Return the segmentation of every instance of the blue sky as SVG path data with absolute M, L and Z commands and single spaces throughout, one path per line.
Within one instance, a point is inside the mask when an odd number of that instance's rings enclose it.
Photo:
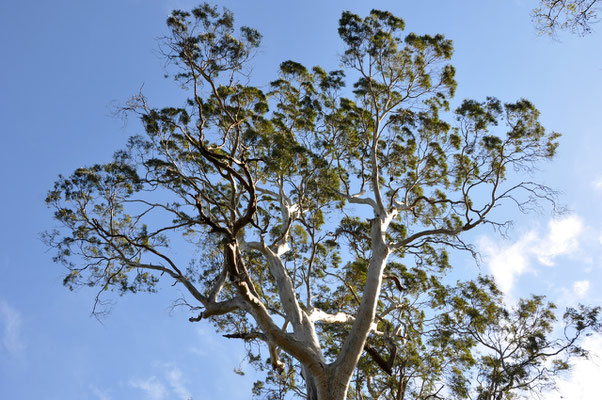
M 179 88 L 163 77 L 165 64 L 158 55 L 157 38 L 166 32 L 164 22 L 171 8 L 190 8 L 197 3 L 185 0 L 30 1 L 0 1 L 0 43 L 3 56 L 0 62 L 0 181 L 2 185 L 0 247 L 0 399 L 187 399 L 248 399 L 254 372 L 240 363 L 244 351 L 238 342 L 223 340 L 208 323 L 189 324 L 187 313 L 169 306 L 182 294 L 168 286 L 158 294 L 115 297 L 112 313 L 101 323 L 90 317 L 95 291 L 70 292 L 61 285 L 63 269 L 52 262 L 51 255 L 39 239 L 39 233 L 55 225 L 42 200 L 59 173 L 67 174 L 79 166 L 105 161 L 132 135 L 142 131 L 136 120 L 125 122 L 112 116 L 112 107 L 127 100 L 143 86 L 145 94 L 157 105 L 182 104 Z M 528 15 L 535 2 L 524 0 L 423 1 L 217 1 L 234 11 L 237 22 L 258 28 L 265 37 L 255 61 L 253 82 L 259 86 L 273 79 L 279 62 L 290 59 L 335 70 L 342 47 L 335 30 L 341 11 L 347 9 L 364 16 L 371 8 L 387 9 L 406 20 L 408 32 L 441 33 L 454 40 L 458 87 L 456 100 L 493 95 L 506 102 L 526 97 L 540 109 L 545 127 L 563 133 L 558 157 L 534 177 L 562 192 L 561 201 L 573 212 L 554 219 L 547 210 L 526 216 L 510 209 L 507 214 L 516 223 L 507 240 L 484 228 L 470 236 L 484 257 L 481 267 L 460 257 L 458 272 L 475 275 L 480 270 L 494 275 L 511 300 L 532 293 L 545 293 L 561 306 L 579 301 L 602 305 L 602 172 L 600 153 L 602 146 L 602 25 L 596 26 L 597 32 L 584 38 L 561 34 L 558 41 L 536 34 Z M 559 384 L 566 398 L 595 399 L 591 383 L 602 373 L 596 365 L 582 363 Z M 587 344 L 602 356 L 602 340 L 593 336 Z M 234 375 L 233 369 L 242 367 L 246 376 Z M 560 394 L 548 394 L 545 399 L 557 399 Z

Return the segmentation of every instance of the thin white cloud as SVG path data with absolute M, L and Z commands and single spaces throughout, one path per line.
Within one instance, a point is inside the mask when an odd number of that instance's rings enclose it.
M 546 237 L 542 238 L 534 250 L 536 257 L 542 264 L 549 265 L 554 265 L 554 258 L 560 255 L 574 253 L 578 248 L 578 239 L 584 227 L 580 218 L 576 216 L 569 216 L 562 219 L 553 220 L 549 222 L 548 227 L 549 231 Z
M 587 280 L 580 280 L 582 281 L 578 281 L 574 282 L 573 287 L 573 291 L 575 295 L 579 298 L 584 298 L 587 294 L 590 288 L 590 282 Z
M 195 328 L 199 339 L 194 346 L 189 348 L 190 352 L 204 361 L 211 362 L 212 368 L 205 375 L 206 385 L 200 388 L 198 386 L 194 388 L 194 399 L 213 398 L 248 398 L 254 383 L 261 378 L 261 373 L 248 366 L 247 353 L 243 343 L 232 339 L 227 339 L 215 334 L 214 330 L 207 324 L 200 324 Z M 244 376 L 234 375 L 233 370 L 234 366 L 245 371 Z M 231 385 L 219 384 L 225 379 L 232 381 Z M 220 395 L 211 397 L 209 393 L 217 393 Z M 216 358 L 216 354 L 221 355 Z
M 600 394 L 599 381 L 602 374 L 602 335 L 595 335 L 585 339 L 583 343 L 583 347 L 590 351 L 591 356 L 589 360 L 584 359 L 580 359 L 573 364 L 573 368 L 569 375 L 557 380 L 558 391 L 547 393 L 544 397 L 545 400 L 558 400 L 562 399 L 569 400 L 573 399 L 586 400 L 600 400 Z
M 162 400 L 166 398 L 167 394 L 167 390 L 164 384 L 159 381 L 155 376 L 153 376 L 145 380 L 131 380 L 128 384 L 132 387 L 144 391 L 146 395 L 149 400 Z
M 22 340 L 21 332 L 22 326 L 22 321 L 21 314 L 4 300 L 0 300 L 0 325 L 2 328 L 2 347 L 11 354 L 15 354 L 20 352 L 26 348 Z
M 592 182 L 592 184 L 593 188 L 599 191 L 602 191 L 602 177 L 600 177 Z
M 190 352 L 198 356 L 205 358 L 213 358 L 216 352 L 223 352 L 229 354 L 232 352 L 227 350 L 232 350 L 227 348 L 223 339 L 216 335 L 214 331 L 206 326 L 198 326 L 196 330 L 199 339 L 196 344 L 189 348 Z M 240 353 L 243 357 L 233 356 L 232 360 L 239 360 L 240 358 L 244 358 L 244 353 Z M 226 360 L 223 357 L 219 360 Z
M 186 385 L 186 380 L 181 370 L 170 363 L 162 363 L 155 366 L 161 368 L 160 377 L 152 376 L 146 379 L 137 379 L 129 381 L 129 385 L 134 388 L 142 390 L 145 394 L 145 398 L 151 400 L 175 399 L 188 400 L 194 398 Z
M 517 242 L 509 246 L 505 247 L 498 242 L 495 242 L 488 238 L 482 238 L 479 242 L 479 249 L 485 255 L 488 265 L 490 271 L 500 288 L 505 292 L 509 292 L 513 286 L 517 277 L 528 271 L 529 265 L 528 253 L 532 242 L 537 238 L 532 231 L 524 236 Z
M 579 247 L 579 238 L 584 228 L 583 222 L 576 216 L 569 216 L 561 219 L 552 220 L 548 223 L 547 232 L 543 234 L 533 230 L 521 236 L 515 243 L 506 244 L 483 236 L 478 242 L 479 250 L 485 257 L 489 270 L 502 290 L 507 293 L 512 289 L 518 277 L 526 272 L 532 270 L 532 261 L 537 261 L 542 264 L 549 266 L 554 265 L 555 259 L 560 256 L 575 253 Z
M 169 383 L 171 387 L 174 392 L 179 398 L 183 400 L 187 400 L 192 398 L 190 391 L 186 388 L 182 372 L 177 368 L 173 368 L 168 370 L 166 375 Z
M 91 384 L 89 387 L 93 395 L 99 400 L 111 400 L 111 399 L 110 395 L 106 392 L 100 389 L 96 386 Z

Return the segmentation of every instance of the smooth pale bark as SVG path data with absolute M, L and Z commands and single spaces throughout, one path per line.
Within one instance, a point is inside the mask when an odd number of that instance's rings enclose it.
M 302 375 L 304 379 L 306 384 L 307 400 L 320 400 L 318 393 L 318 389 L 314 378 L 306 366 L 302 366 Z
M 238 243 L 235 241 L 225 244 L 224 259 L 229 271 L 230 278 L 244 302 L 244 309 L 253 316 L 255 320 L 265 334 L 269 343 L 278 346 L 286 351 L 306 366 L 314 374 L 320 374 L 324 367 L 323 357 L 320 350 L 311 345 L 305 340 L 300 340 L 296 337 L 280 329 L 275 323 L 267 309 L 257 294 L 254 288 L 248 282 L 248 276 L 245 271 L 241 275 L 241 271 L 245 269 L 241 262 L 240 266 L 237 260 L 241 260 Z
M 369 263 L 366 282 L 357 314 L 353 317 L 342 314 L 329 315 L 318 310 L 311 310 L 310 315 L 301 308 L 291 279 L 281 258 L 288 250 L 288 232 L 296 210 L 280 186 L 279 193 L 270 192 L 269 194 L 279 199 L 283 220 L 283 228 L 280 236 L 271 247 L 262 242 L 245 242 L 246 247 L 259 251 L 266 257 L 270 272 L 275 281 L 283 310 L 293 329 L 292 337 L 296 343 L 292 346 L 305 345 L 311 358 L 302 360 L 302 374 L 305 380 L 308 400 L 345 400 L 349 384 L 362 353 L 369 333 L 375 329 L 374 322 L 385 267 L 390 251 L 385 241 L 385 232 L 392 218 L 397 214 L 396 209 L 390 214 L 378 209 L 378 204 L 372 199 L 353 198 L 353 202 L 371 205 L 377 214 L 385 216 L 371 219 L 371 231 L 372 253 Z M 314 324 L 316 320 L 331 322 L 353 322 L 351 329 L 336 360 L 331 365 L 326 365 Z M 268 333 L 271 342 L 291 354 L 290 343 L 283 342 L 281 337 L 277 340 Z M 265 326 L 267 316 L 255 309 L 253 313 L 258 324 Z M 281 331 L 284 336 L 289 336 Z
M 384 270 L 389 253 L 389 249 L 385 242 L 384 235 L 391 217 L 377 218 L 371 220 L 371 237 L 373 245 L 373 252 L 369 264 L 366 283 L 363 290 L 362 300 L 357 314 L 351 329 L 335 362 L 326 368 L 324 375 L 316 380 L 317 386 L 318 400 L 346 400 L 347 390 L 369 334 L 372 329 L 382 282 Z
M 336 362 L 337 369 L 341 368 L 346 369 L 354 367 L 360 355 L 367 337 L 371 329 L 376 312 L 376 308 L 381 287 L 384 269 L 389 255 L 389 249 L 385 241 L 385 233 L 389 220 L 388 218 L 375 218 L 371 220 L 372 254 L 369 263 L 365 285 L 363 289 L 362 298 L 355 320 L 347 339 L 344 344 L 341 353 Z M 347 374 L 351 377 L 351 371 Z
M 318 357 L 318 361 L 325 365 L 325 361 L 322 355 L 321 347 L 313 324 L 306 312 L 301 309 L 293 285 L 292 281 L 281 259 L 276 252 L 269 248 L 264 248 L 264 253 L 268 260 L 268 264 L 272 275 L 275 279 L 282 307 L 286 315 L 293 327 L 293 336 L 301 342 L 305 343 L 308 348 Z

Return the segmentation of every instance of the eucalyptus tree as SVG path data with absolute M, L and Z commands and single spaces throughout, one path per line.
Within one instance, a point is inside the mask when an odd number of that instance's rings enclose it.
M 537 8 L 533 9 L 532 16 L 540 32 L 555 35 L 558 30 L 567 30 L 580 35 L 590 34 L 593 24 L 599 21 L 600 4 L 600 0 L 541 0 Z
M 392 380 L 382 379 L 382 373 L 403 384 L 396 398 L 435 398 L 443 393 L 462 398 L 470 395 L 466 375 L 478 364 L 473 353 L 486 329 L 507 329 L 491 313 L 486 323 L 467 322 L 468 308 L 452 295 L 464 285 L 446 286 L 441 281 L 450 268 L 448 249 L 471 250 L 461 235 L 481 225 L 505 226 L 491 216 L 496 207 L 511 203 L 524 210 L 537 200 L 553 200 L 553 192 L 541 184 L 513 179 L 539 162 L 555 155 L 558 134 L 547 132 L 538 120 L 539 111 L 525 99 L 505 104 L 495 98 L 463 101 L 453 112 L 449 103 L 456 88 L 451 60 L 453 43 L 441 35 L 402 34 L 404 21 L 388 12 L 374 10 L 365 18 L 344 11 L 338 29 L 345 46 L 341 69 L 328 72 L 319 67 L 307 68 L 293 60 L 281 63 L 278 76 L 265 91 L 247 84 L 252 56 L 260 43 L 260 33 L 245 26 L 236 31 L 231 12 L 204 4 L 188 12 L 174 10 L 166 22 L 170 33 L 161 47 L 186 95 L 180 106 L 156 108 L 141 94 L 134 97 L 124 110 L 140 117 L 145 133 L 135 137 L 108 163 L 77 169 L 70 177 L 60 177 L 46 199 L 64 228 L 49 233 L 45 239 L 58 250 L 56 259 L 69 268 L 64 283 L 71 288 L 81 285 L 98 287 L 97 306 L 106 292 L 154 291 L 161 280 L 183 287 L 188 295 L 184 302 L 193 313 L 190 322 L 212 321 L 227 337 L 261 343 L 269 353 L 268 382 L 255 385 L 254 394 L 271 398 L 304 397 L 310 399 L 378 398 L 392 394 Z M 188 260 L 170 251 L 169 243 L 190 248 Z M 252 352 L 251 360 L 261 365 L 264 359 Z M 351 89 L 345 89 L 346 78 L 354 80 Z M 491 305 L 483 303 L 476 313 Z
M 571 358 L 588 357 L 588 352 L 578 344 L 580 339 L 594 331 L 600 332 L 599 309 L 582 306 L 567 309 L 561 321 L 557 321 L 554 304 L 546 302 L 542 295 L 520 300 L 510 308 L 505 307 L 502 295 L 491 278 L 480 276 L 475 280 L 457 283 L 452 286 L 441 285 L 433 275 L 407 273 L 403 275 L 406 302 L 399 305 L 397 318 L 386 317 L 389 327 L 392 321 L 403 321 L 403 334 L 375 336 L 369 340 L 355 374 L 350 399 L 460 399 L 495 400 L 524 398 L 529 399 L 554 389 L 556 377 L 570 369 Z M 562 326 L 562 333 L 554 335 L 557 326 Z

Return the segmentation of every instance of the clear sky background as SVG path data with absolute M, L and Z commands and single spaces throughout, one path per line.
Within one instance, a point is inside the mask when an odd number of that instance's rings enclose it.
M 172 8 L 190 8 L 197 3 L 188 0 L 0 1 L 0 259 L 0 399 L 79 399 L 248 399 L 255 373 L 241 360 L 244 350 L 239 342 L 222 339 L 207 322 L 191 324 L 185 311 L 169 307 L 182 293 L 168 286 L 157 295 L 142 294 L 114 297 L 113 312 L 101 323 L 90 316 L 95 290 L 69 291 L 62 286 L 63 267 L 54 263 L 38 235 L 55 225 L 43 199 L 59 173 L 68 174 L 79 166 L 105 162 L 132 135 L 142 132 L 138 121 L 124 122 L 111 116 L 114 105 L 124 102 L 144 85 L 144 92 L 156 106 L 183 104 L 182 92 L 164 76 L 164 62 L 158 55 L 157 38 L 166 33 L 164 21 Z M 524 0 L 266 1 L 217 1 L 234 11 L 238 23 L 258 28 L 265 38 L 255 61 L 253 83 L 263 86 L 275 77 L 279 62 L 289 59 L 336 70 L 342 46 L 336 32 L 340 12 L 347 9 L 364 16 L 373 8 L 387 9 L 406 20 L 408 32 L 441 33 L 454 40 L 458 87 L 456 99 L 495 96 L 506 102 L 528 97 L 540 110 L 545 127 L 563 133 L 558 157 L 533 177 L 563 192 L 560 200 L 573 211 L 555 219 L 547 210 L 526 216 L 510 209 L 506 214 L 516 222 L 507 240 L 484 228 L 470 236 L 485 258 L 480 267 L 460 256 L 457 272 L 474 276 L 480 271 L 492 273 L 511 300 L 531 293 L 546 294 L 561 307 L 579 302 L 602 305 L 602 156 L 602 25 L 595 26 L 596 33 L 583 38 L 562 33 L 557 41 L 537 35 L 528 15 L 536 2 Z M 560 384 L 562 393 L 547 394 L 545 398 L 598 400 L 602 360 L 577 365 L 574 374 L 564 377 Z M 586 345 L 602 356 L 602 339 L 592 336 Z M 245 376 L 234 375 L 233 368 L 243 368 Z

